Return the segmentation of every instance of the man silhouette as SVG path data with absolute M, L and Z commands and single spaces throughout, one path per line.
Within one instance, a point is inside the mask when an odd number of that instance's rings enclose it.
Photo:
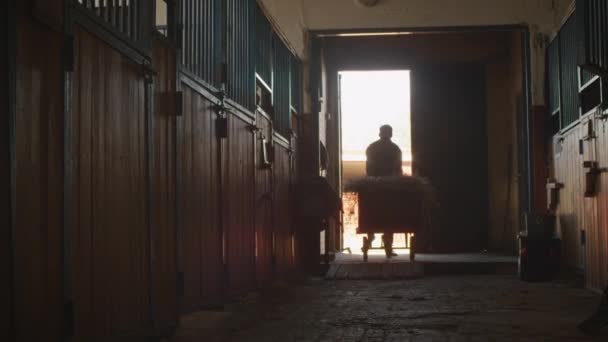
M 398 146 L 391 141 L 392 135 L 392 127 L 389 125 L 382 125 L 379 130 L 379 135 L 380 139 L 369 145 L 366 151 L 367 160 L 366 165 L 366 172 L 367 176 L 376 177 L 381 177 L 400 176 L 403 174 L 402 169 L 402 152 Z M 393 233 L 385 233 L 382 237 L 387 257 L 398 256 L 392 251 L 393 237 Z M 374 233 L 368 233 L 367 241 L 364 238 L 364 249 L 368 249 L 374 239 Z

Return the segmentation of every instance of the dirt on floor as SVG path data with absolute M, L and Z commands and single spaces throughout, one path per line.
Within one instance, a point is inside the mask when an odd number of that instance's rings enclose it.
M 580 333 L 576 326 L 596 310 L 600 295 L 565 283 L 525 283 L 512 276 L 448 276 L 399 281 L 336 281 L 310 280 L 295 286 L 280 284 L 265 292 L 248 296 L 220 311 L 201 312 L 184 318 L 172 342 L 215 341 L 472 341 L 608 341 L 608 333 L 594 339 Z

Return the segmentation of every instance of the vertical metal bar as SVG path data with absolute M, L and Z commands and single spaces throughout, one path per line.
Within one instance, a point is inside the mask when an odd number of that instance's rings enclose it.
M 131 26 L 132 38 L 134 41 L 138 41 L 140 37 L 139 36 L 140 32 L 139 25 L 139 16 L 140 12 L 139 11 L 140 7 L 139 4 L 139 0 L 129 0 L 132 1 L 131 12 Z
M 123 5 L 122 6 L 122 22 L 123 32 L 126 36 L 130 38 L 129 23 L 129 0 L 122 0 Z

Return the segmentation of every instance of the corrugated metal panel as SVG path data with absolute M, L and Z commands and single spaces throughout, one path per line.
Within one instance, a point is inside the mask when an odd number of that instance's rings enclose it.
M 227 68 L 227 96 L 246 108 L 251 110 L 255 110 L 255 88 L 253 56 L 253 14 L 255 6 L 255 0 L 227 0 Z
M 291 58 L 291 106 L 298 112 L 302 112 L 302 63 L 297 57 L 292 55 Z
M 569 18 L 560 31 L 559 35 L 560 55 L 561 83 L 561 105 L 562 127 L 565 127 L 579 119 L 579 106 L 578 87 L 579 83 L 578 78 L 579 76 L 577 58 L 577 37 L 576 22 L 577 18 L 576 13 Z
M 580 34 L 579 45 L 579 64 L 584 66 L 591 71 L 598 74 L 606 74 L 608 70 L 608 2 L 605 0 L 578 0 L 576 5 L 577 7 L 579 36 Z
M 276 130 L 280 133 L 286 136 L 290 127 L 290 87 L 291 53 L 279 37 L 274 34 L 273 43 L 274 50 L 273 53 L 273 103 L 274 112 L 273 120 Z
M 271 86 L 272 80 L 272 28 L 268 20 L 258 5 L 255 5 L 255 12 L 255 70 L 258 75 L 266 84 Z
M 555 38 L 550 44 L 547 51 L 547 57 L 548 79 L 549 85 L 548 89 L 549 105 L 549 111 L 551 115 L 560 109 L 560 76 L 559 39 Z
M 182 32 L 182 51 L 181 61 L 182 67 L 206 82 L 212 85 L 217 86 L 220 82 L 218 73 L 220 60 L 221 42 L 221 28 L 220 24 L 221 10 L 221 0 L 183 0 L 181 4 L 180 19 L 179 21 L 183 27 Z

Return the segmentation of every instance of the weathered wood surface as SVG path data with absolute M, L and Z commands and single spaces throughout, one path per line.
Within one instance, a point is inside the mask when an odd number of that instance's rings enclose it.
M 12 276 L 11 225 L 11 204 L 10 199 L 11 193 L 10 189 L 11 179 L 10 169 L 9 120 L 10 111 L 9 100 L 9 89 L 10 83 L 8 66 L 9 52 L 11 48 L 9 45 L 9 31 L 5 30 L 0 30 L 0 40 L 4 46 L 4 50 L 0 55 L 0 242 L 0 303 L 2 303 L 0 310 L 0 339 L 9 340 L 12 327 L 12 304 L 13 296 L 12 292 L 13 280 Z M 8 1 L 4 1 L 0 8 L 2 12 L 0 21 L 6 24 L 8 21 Z
M 185 312 L 193 311 L 204 307 L 219 305 L 222 301 L 224 280 L 222 230 L 220 218 L 220 200 L 219 147 L 215 132 L 215 114 L 212 107 L 213 103 L 182 82 L 182 89 L 184 94 L 183 115 L 177 119 L 177 168 L 178 192 L 177 196 L 178 218 L 178 249 L 179 271 L 183 280 L 183 294 L 180 299 L 180 311 Z
M 223 153 L 223 179 L 222 198 L 224 237 L 227 277 L 227 289 L 230 296 L 241 295 L 256 288 L 255 232 L 255 190 L 254 133 L 249 125 L 253 122 L 246 122 L 235 114 L 229 114 L 228 119 L 228 137 L 224 140 Z
M 133 335 L 144 336 L 150 320 L 150 262 L 149 228 L 147 215 L 146 152 L 146 140 L 145 85 L 141 68 L 95 36 L 76 26 L 74 31 L 76 60 L 73 79 L 71 155 L 69 157 L 73 166 L 71 183 L 72 189 L 70 208 L 71 222 L 75 336 L 77 340 L 104 337 L 108 338 Z
M 153 50 L 153 58 L 154 68 L 157 72 L 154 85 L 154 109 L 152 129 L 151 161 L 152 165 L 151 180 L 151 249 L 153 264 L 152 290 L 154 309 L 154 326 L 160 332 L 168 332 L 177 325 L 178 312 L 177 283 L 177 241 L 176 230 L 177 226 L 176 203 L 176 152 L 176 112 L 177 108 L 175 95 L 176 87 L 176 59 L 175 50 L 155 40 Z
M 295 266 L 295 240 L 294 226 L 292 217 L 293 207 L 293 198 L 292 175 L 290 159 L 291 157 L 289 150 L 279 143 L 275 143 L 274 148 L 275 152 L 273 170 L 274 175 L 273 179 L 274 207 L 274 215 L 275 249 L 276 257 L 276 270 L 280 275 L 284 275 L 294 270 Z
M 273 264 L 274 249 L 273 248 L 273 238 L 274 234 L 272 204 L 272 171 L 269 165 L 265 165 L 263 157 L 264 140 L 271 142 L 272 134 L 271 121 L 264 115 L 257 113 L 256 124 L 260 130 L 256 133 L 255 142 L 255 173 L 256 181 L 255 192 L 256 196 L 255 200 L 256 238 L 256 278 L 259 286 L 262 287 L 269 284 L 272 280 L 274 275 Z
M 15 292 L 13 296 L 15 307 L 16 341 L 56 341 L 61 338 L 63 322 L 62 248 L 63 242 L 63 128 L 62 62 L 61 54 L 63 41 L 62 34 L 51 30 L 46 26 L 32 18 L 30 2 L 18 1 L 18 12 L 17 83 L 16 142 L 15 197 L 14 238 L 16 251 L 14 263 L 15 273 Z M 62 6 L 62 2 L 57 1 L 56 6 Z
M 563 136 L 562 151 L 554 157 L 555 169 L 555 179 L 564 185 L 559 194 L 559 203 L 557 211 L 557 228 L 562 240 L 562 259 L 565 266 L 576 268 L 584 269 L 584 251 L 581 241 L 581 231 L 584 226 L 584 206 L 585 200 L 583 196 L 583 167 L 582 169 L 583 156 L 579 154 L 579 147 L 580 133 L 577 127 Z

